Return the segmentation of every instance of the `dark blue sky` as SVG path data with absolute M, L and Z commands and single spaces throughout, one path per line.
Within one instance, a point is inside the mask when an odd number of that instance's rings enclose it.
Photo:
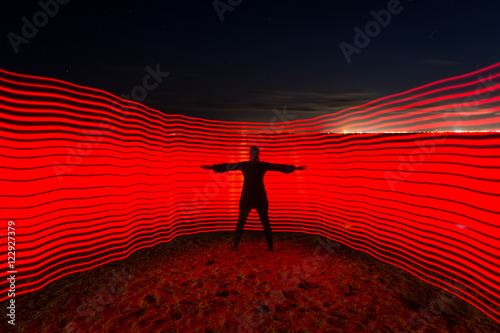
M 222 22 L 213 1 L 105 1 L 60 0 L 58 12 L 44 17 L 40 3 L 55 3 L 55 1 L 11 1 L 2 7 L 1 68 L 21 73 L 55 78 L 108 91 L 116 95 L 129 94 L 136 86 L 143 86 L 143 78 L 148 75 L 147 66 L 169 73 L 155 88 L 149 91 L 141 103 L 164 112 L 218 120 L 270 122 L 274 115 L 272 110 L 285 107 L 299 119 L 315 117 L 444 78 L 465 73 L 499 62 L 498 24 L 499 2 L 492 0 L 450 0 L 434 1 L 412 0 L 369 1 L 355 0 L 333 1 L 300 1 L 222 0 L 217 3 L 232 9 L 224 12 Z M 355 26 L 364 31 L 367 23 L 375 20 L 371 13 L 387 10 L 388 6 L 394 10 L 389 23 L 371 32 L 370 42 L 351 55 L 349 64 L 339 45 L 343 42 L 355 47 Z M 38 21 L 38 32 L 27 39 L 23 34 L 24 16 L 32 24 L 35 17 Z

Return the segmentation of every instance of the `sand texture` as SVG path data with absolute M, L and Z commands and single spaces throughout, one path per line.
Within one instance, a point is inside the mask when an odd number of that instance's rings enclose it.
M 500 332 L 500 325 L 458 297 L 452 298 L 436 287 L 424 282 L 403 270 L 383 262 L 365 253 L 331 241 L 321 236 L 292 233 L 274 233 L 275 251 L 269 252 L 262 231 L 245 231 L 237 250 L 232 249 L 232 232 L 209 233 L 178 237 L 170 242 L 137 251 L 126 259 L 109 263 L 91 270 L 66 276 L 35 292 L 17 296 L 16 325 L 14 330 L 4 317 L 0 325 L 1 331 L 35 332 L 300 332 Z

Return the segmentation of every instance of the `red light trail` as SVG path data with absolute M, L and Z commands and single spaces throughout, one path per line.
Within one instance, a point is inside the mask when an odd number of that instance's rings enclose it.
M 134 102 L 126 101 L 103 91 L 79 86 L 56 80 L 16 74 L 0 70 L 0 215 L 5 222 L 14 221 L 16 230 L 16 295 L 34 291 L 63 276 L 127 257 L 136 250 L 172 240 L 176 236 L 202 232 L 233 231 L 238 217 L 238 202 L 243 180 L 240 172 L 217 174 L 201 170 L 200 165 L 247 160 L 249 146 L 256 144 L 261 147 L 261 159 L 269 162 L 309 166 L 307 170 L 287 175 L 269 172 L 266 177 L 270 220 L 274 232 L 285 231 L 318 234 L 371 254 L 457 295 L 500 322 L 500 173 L 500 132 L 470 132 L 479 126 L 491 131 L 500 129 L 499 83 L 500 63 L 475 72 L 440 81 L 326 116 L 277 124 L 214 121 L 165 114 Z M 6 300 L 9 286 L 7 269 L 0 272 L 0 300 Z M 252 211 L 245 226 L 246 230 L 262 230 L 257 214 Z M 0 239 L 2 258 L 7 262 L 7 236 Z

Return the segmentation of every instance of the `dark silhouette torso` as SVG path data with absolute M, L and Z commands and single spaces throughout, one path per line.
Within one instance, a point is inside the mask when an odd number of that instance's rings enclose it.
M 268 206 L 268 202 L 267 195 L 264 184 L 264 176 L 267 171 L 278 171 L 286 173 L 292 173 L 295 169 L 294 165 L 276 164 L 260 161 L 255 163 L 248 161 L 237 163 L 225 163 L 212 166 L 215 172 L 224 172 L 234 170 L 241 170 L 244 177 L 244 182 L 239 204 L 241 208 L 255 208 Z
M 247 162 L 240 163 L 242 172 L 244 176 L 244 182 L 240 200 L 240 206 L 252 208 L 268 205 L 267 193 L 265 189 L 264 180 L 264 176 L 268 168 L 267 162 L 259 162 L 255 163 Z

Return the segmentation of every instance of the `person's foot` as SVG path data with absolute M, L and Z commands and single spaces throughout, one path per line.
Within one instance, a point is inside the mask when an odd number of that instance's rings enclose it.
M 236 250 L 238 245 L 238 242 L 234 242 L 232 248 L 234 250 Z

